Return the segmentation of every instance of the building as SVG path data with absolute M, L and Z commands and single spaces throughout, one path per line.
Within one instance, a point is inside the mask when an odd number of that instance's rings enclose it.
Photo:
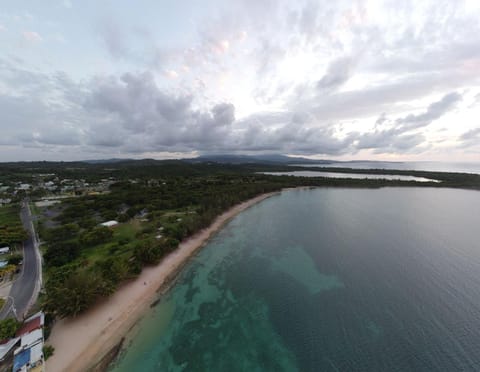
M 0 255 L 9 253 L 10 251 L 10 247 L 6 246 L 8 247 L 4 247 L 0 248 Z
M 112 220 L 108 221 L 107 221 L 100 224 L 101 226 L 108 227 L 112 227 L 118 225 L 118 221 Z
M 44 314 L 39 312 L 26 320 L 22 327 L 17 332 L 16 337 L 20 339 L 20 346 L 14 351 L 13 372 L 45 372 L 45 366 L 43 352 L 43 348 L 44 340 L 43 336 Z

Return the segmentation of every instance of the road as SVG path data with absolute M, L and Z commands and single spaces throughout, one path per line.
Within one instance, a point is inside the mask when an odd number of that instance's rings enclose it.
M 31 212 L 28 204 L 28 200 L 25 200 L 22 205 L 21 212 L 21 218 L 25 229 L 27 230 L 29 237 L 23 244 L 24 255 L 22 268 L 20 274 L 15 280 L 12 286 L 6 303 L 0 312 L 0 320 L 10 316 L 14 316 L 21 321 L 24 318 L 31 307 L 37 299 L 41 286 L 41 259 L 38 247 L 38 242 L 32 220 Z

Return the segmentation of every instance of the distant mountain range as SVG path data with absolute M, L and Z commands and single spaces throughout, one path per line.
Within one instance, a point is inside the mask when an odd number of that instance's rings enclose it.
M 251 155 L 238 155 L 224 154 L 222 155 L 205 155 L 190 159 L 183 159 L 192 162 L 211 162 L 235 164 L 254 163 L 298 164 L 329 164 L 336 163 L 339 161 L 327 160 L 315 160 L 298 157 L 291 157 L 279 154 L 261 155 L 249 156 Z
M 192 163 L 209 162 L 236 164 L 255 163 L 298 164 L 326 164 L 335 163 L 338 161 L 326 160 L 315 160 L 304 158 L 291 157 L 279 154 L 250 156 L 248 155 L 239 155 L 224 154 L 220 155 L 205 155 L 193 158 L 176 159 Z M 81 162 L 92 164 L 103 164 L 136 161 L 156 161 L 152 159 L 110 158 L 112 159 L 103 159 L 85 160 Z
M 94 164 L 102 164 L 117 163 L 121 162 L 132 161 L 136 159 L 124 158 L 112 158 L 110 159 L 100 159 L 88 160 L 84 160 L 80 161 L 83 163 Z

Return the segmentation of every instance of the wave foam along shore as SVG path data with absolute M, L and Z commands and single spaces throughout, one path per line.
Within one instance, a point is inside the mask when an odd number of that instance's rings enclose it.
M 196 250 L 204 245 L 214 233 L 221 229 L 224 224 L 241 212 L 253 205 L 280 192 L 272 192 L 255 197 L 233 207 L 216 218 L 212 224 L 181 243 L 177 249 L 166 257 L 157 266 L 144 268 L 141 274 L 134 280 L 123 285 L 110 297 L 85 313 L 75 318 L 62 319 L 55 323 L 47 343 L 55 347 L 55 354 L 46 362 L 46 370 L 53 372 L 72 372 L 88 370 L 102 362 L 103 357 L 118 345 L 128 331 L 139 319 L 158 295 L 158 290 L 163 288 L 174 277 Z

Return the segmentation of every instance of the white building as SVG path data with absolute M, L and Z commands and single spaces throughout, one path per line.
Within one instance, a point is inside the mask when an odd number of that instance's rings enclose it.
M 108 227 L 112 227 L 118 225 L 118 221 L 114 220 L 109 220 L 111 221 L 107 221 L 100 224 L 101 226 Z

